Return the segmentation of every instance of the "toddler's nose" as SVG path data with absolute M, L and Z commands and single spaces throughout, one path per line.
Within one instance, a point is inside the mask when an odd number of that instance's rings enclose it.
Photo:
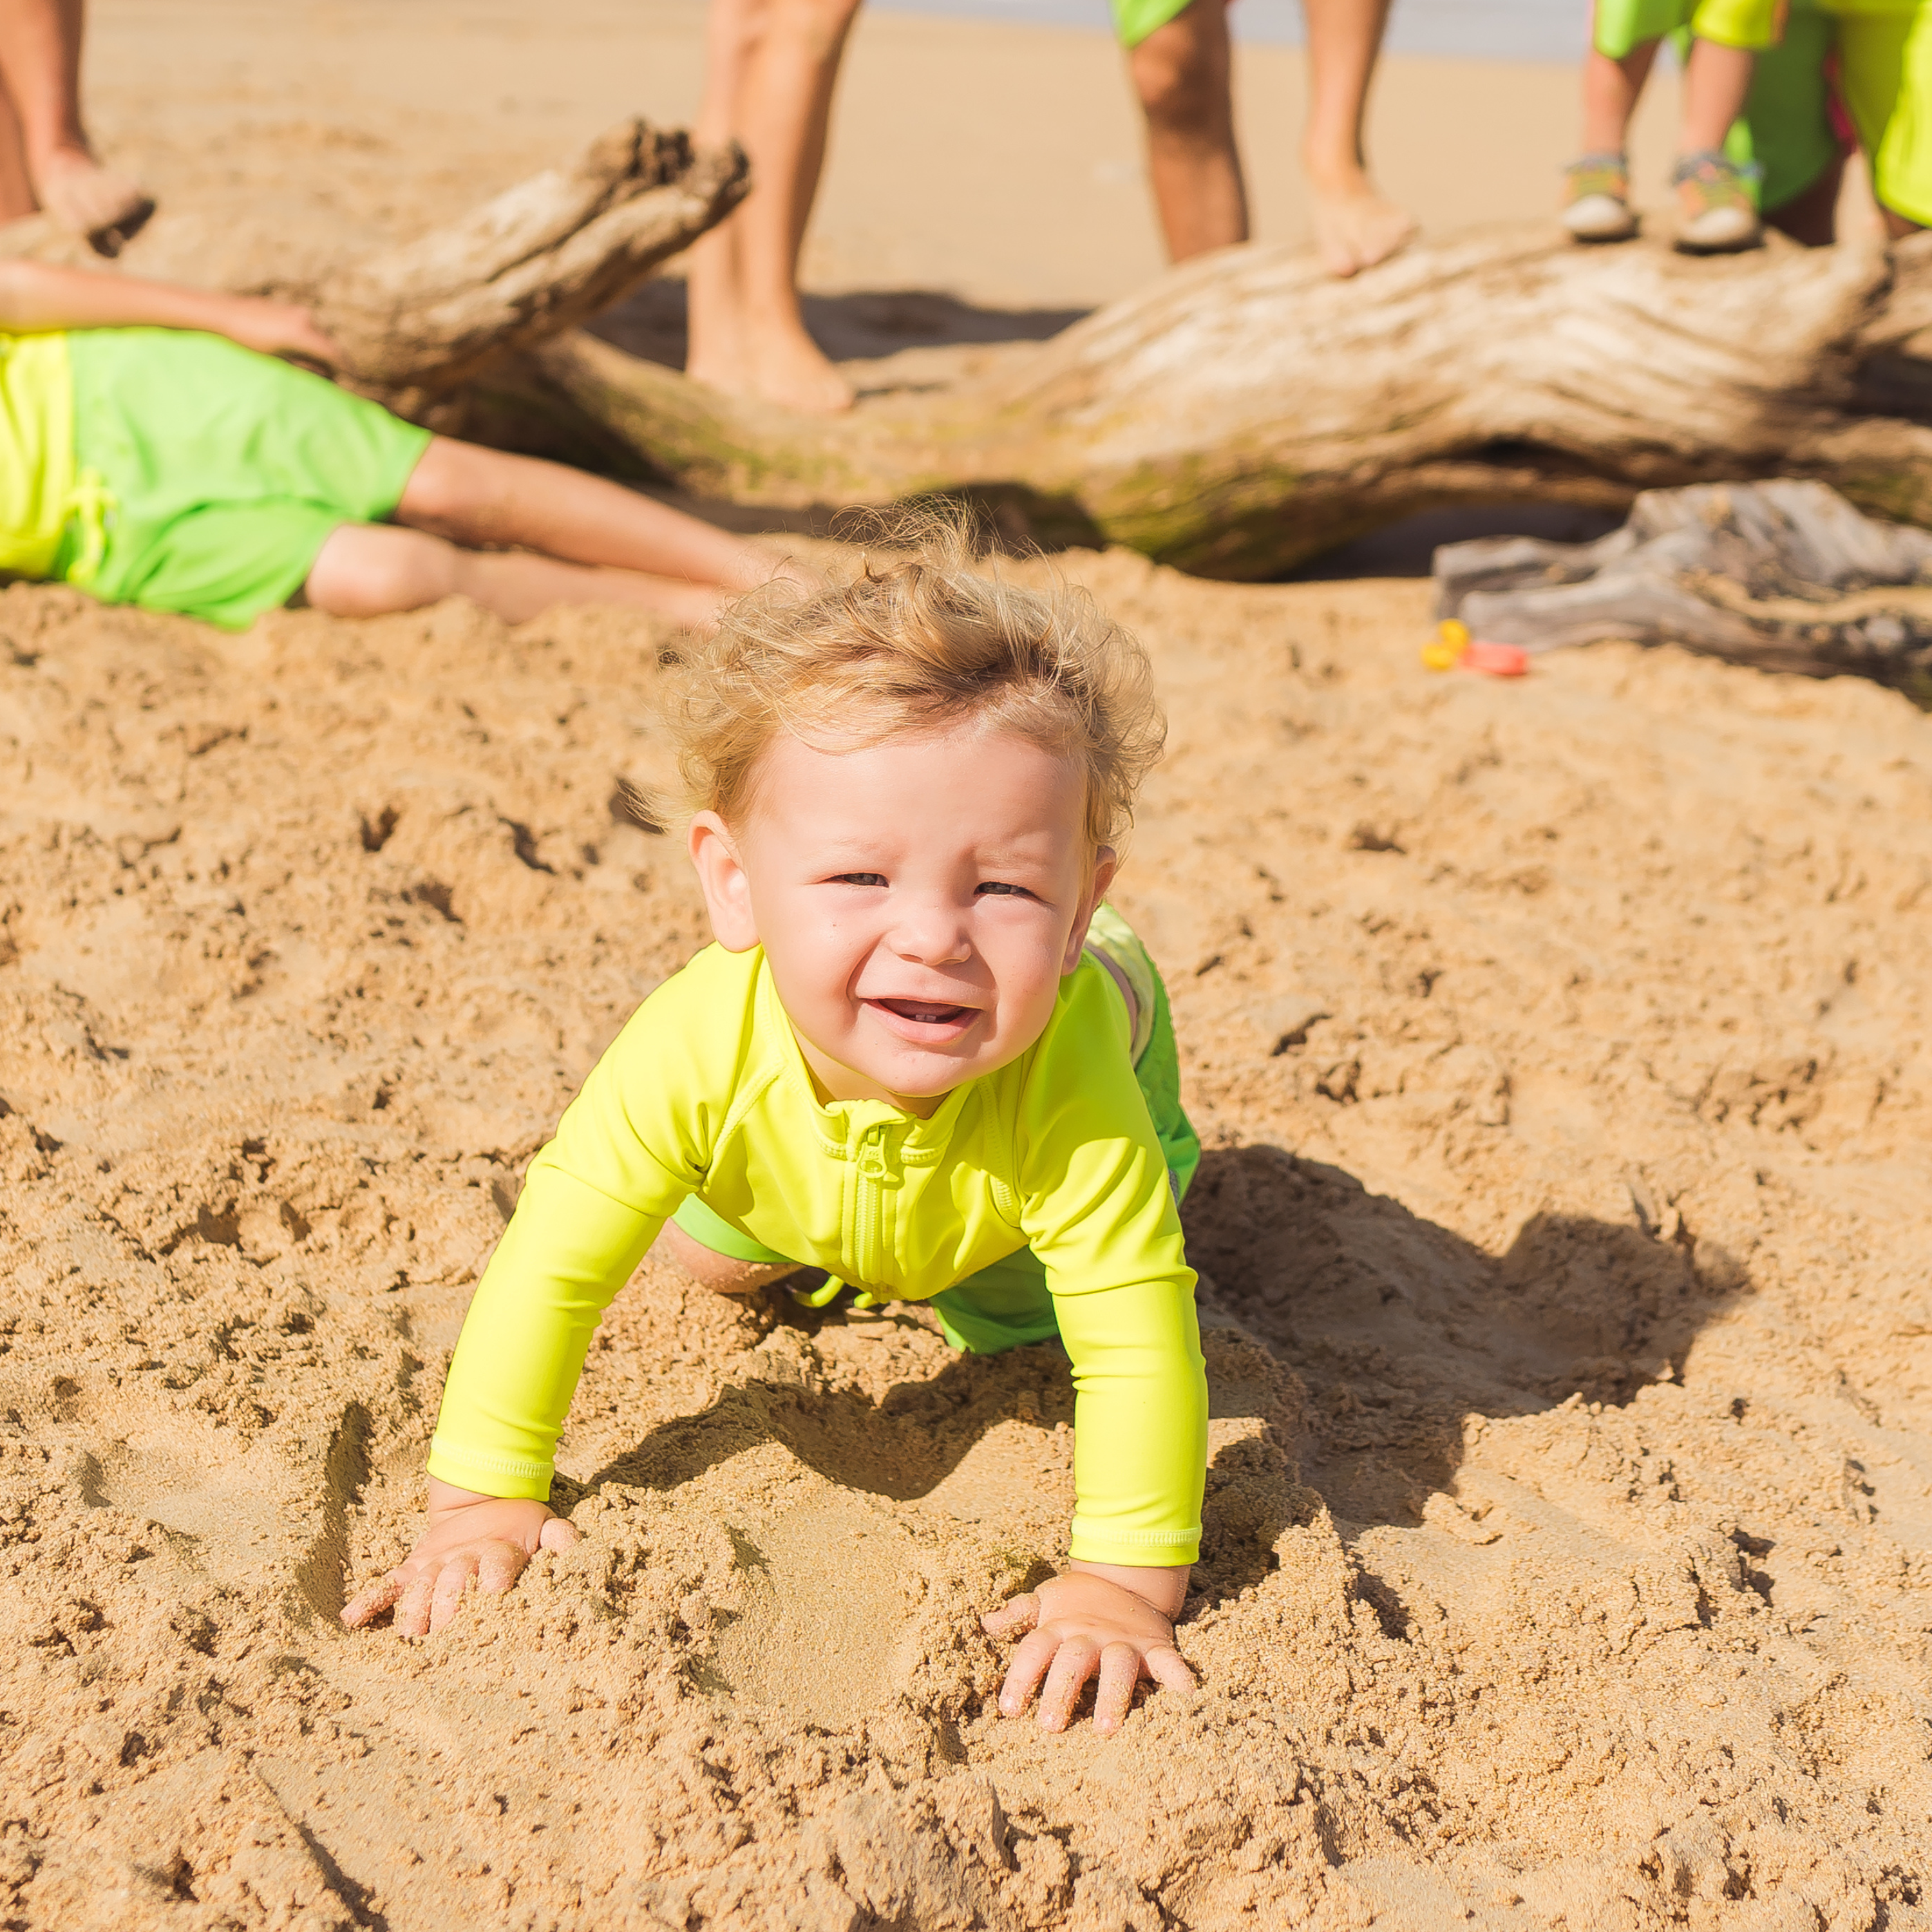
M 891 935 L 890 944 L 902 958 L 932 965 L 960 962 L 970 956 L 973 948 L 964 920 L 951 907 L 931 904 L 908 907 L 904 910 Z

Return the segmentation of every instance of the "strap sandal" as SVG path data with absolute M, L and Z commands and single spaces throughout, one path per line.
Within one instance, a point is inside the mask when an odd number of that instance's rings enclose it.
M 1762 226 L 1753 190 L 1762 172 L 1756 166 L 1742 166 L 1718 151 L 1703 151 L 1682 156 L 1673 170 L 1672 180 L 1678 196 L 1679 222 L 1674 245 L 1681 251 L 1695 254 L 1731 252 L 1758 246 L 1762 241 Z
M 1613 242 L 1629 239 L 1637 232 L 1638 220 L 1630 206 L 1627 158 L 1621 152 L 1588 154 L 1565 168 L 1569 187 L 1561 219 L 1565 229 L 1576 240 L 1593 242 Z

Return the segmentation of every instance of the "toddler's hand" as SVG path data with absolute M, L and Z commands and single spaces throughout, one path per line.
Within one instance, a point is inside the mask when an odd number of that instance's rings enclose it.
M 472 1585 L 486 1594 L 507 1593 L 538 1550 L 566 1550 L 580 1540 L 576 1528 L 539 1502 L 478 1496 L 430 1478 L 429 1526 L 405 1562 L 348 1603 L 340 1618 L 348 1628 L 358 1628 L 393 1606 L 394 1629 L 412 1637 L 442 1628 L 452 1620 L 465 1591 Z
M 344 361 L 341 347 L 317 325 L 309 310 L 298 304 L 265 299 L 249 298 L 238 303 L 232 322 L 226 332 L 242 346 L 288 360 L 325 374 L 333 374 Z
M 1108 1565 L 1112 1574 L 1102 1574 L 1098 1566 L 1076 1566 L 982 1619 L 985 1630 L 996 1639 L 1028 1632 L 1012 1660 L 1000 1694 L 999 1708 L 1004 1717 L 1019 1716 L 1043 1677 L 1038 1721 L 1048 1732 L 1065 1730 L 1087 1681 L 1098 1672 L 1093 1728 L 1102 1736 L 1117 1731 L 1126 1714 L 1136 1686 L 1144 1675 L 1169 1689 L 1192 1689 L 1196 1680 L 1174 1647 L 1171 1618 L 1142 1594 L 1142 1586 L 1114 1580 L 1133 1573 Z M 1151 1569 L 1142 1573 L 1146 1590 L 1178 1609 L 1185 1594 L 1186 1570 Z

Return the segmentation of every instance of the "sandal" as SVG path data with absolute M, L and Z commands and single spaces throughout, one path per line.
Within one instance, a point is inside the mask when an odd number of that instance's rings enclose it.
M 1762 221 L 1750 188 L 1762 171 L 1755 166 L 1742 167 L 1718 151 L 1705 151 L 1682 156 L 1672 172 L 1672 184 L 1678 190 L 1680 220 L 1674 245 L 1682 251 L 1698 254 L 1727 252 L 1756 247 L 1762 241 Z
M 1581 242 L 1606 242 L 1627 240 L 1637 233 L 1638 220 L 1629 205 L 1628 169 L 1625 156 L 1621 152 L 1588 154 L 1565 169 L 1569 183 L 1568 200 L 1560 219 L 1570 235 Z

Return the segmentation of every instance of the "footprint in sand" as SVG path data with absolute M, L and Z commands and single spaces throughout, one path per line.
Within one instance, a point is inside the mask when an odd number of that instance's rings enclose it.
M 770 1707 L 830 1730 L 849 1726 L 889 1701 L 906 1680 L 916 1657 L 913 1617 L 926 1586 L 912 1542 L 884 1516 L 836 1495 L 806 1504 L 748 1532 L 733 1532 L 744 1576 L 742 1608 L 724 1626 L 712 1660 L 716 1687 L 736 1701 Z

